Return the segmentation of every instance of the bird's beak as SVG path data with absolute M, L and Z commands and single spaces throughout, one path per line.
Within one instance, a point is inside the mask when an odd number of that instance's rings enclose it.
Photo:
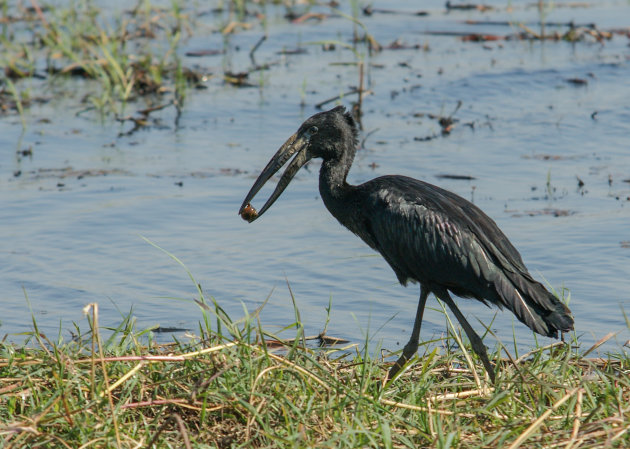
M 253 221 L 261 215 L 273 204 L 286 188 L 299 169 L 312 158 L 308 151 L 308 145 L 309 139 L 305 136 L 300 136 L 296 133 L 289 138 L 279 149 L 263 170 L 248 193 L 239 210 L 239 215 L 249 222 Z M 250 204 L 250 202 L 260 190 L 263 186 L 294 154 L 295 156 L 284 172 L 274 191 L 262 208 L 257 212 Z

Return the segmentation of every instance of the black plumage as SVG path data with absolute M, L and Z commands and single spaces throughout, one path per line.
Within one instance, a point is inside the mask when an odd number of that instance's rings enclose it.
M 357 186 L 347 184 L 346 179 L 357 149 L 357 132 L 354 120 L 342 106 L 310 117 L 278 151 L 258 178 L 242 205 L 239 214 L 251 209 L 249 203 L 265 182 L 295 154 L 273 193 L 260 212 L 247 216 L 250 222 L 266 211 L 280 195 L 300 167 L 312 158 L 323 158 L 319 179 L 320 193 L 326 207 L 337 220 L 381 254 L 392 268 L 401 284 L 420 283 L 421 293 L 412 335 L 401 356 L 389 372 L 392 378 L 417 350 L 422 317 L 428 294 L 433 293 L 446 303 L 458 319 L 493 380 L 494 372 L 488 359 L 485 346 L 454 303 L 449 292 L 461 297 L 474 298 L 484 303 L 510 309 L 517 318 L 537 333 L 551 337 L 573 329 L 573 321 L 569 309 L 530 275 L 518 252 L 494 222 L 474 204 L 449 191 L 422 181 L 403 176 L 382 176 Z

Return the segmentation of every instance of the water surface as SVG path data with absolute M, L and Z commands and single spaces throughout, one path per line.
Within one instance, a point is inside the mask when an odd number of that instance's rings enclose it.
M 268 39 L 256 52 L 257 63 L 272 63 L 271 69 L 251 74 L 255 88 L 238 88 L 222 83 L 222 70 L 243 71 L 251 66 L 248 52 L 265 31 L 259 26 L 226 38 L 227 54 L 203 58 L 184 57 L 187 51 L 224 47 L 223 36 L 210 30 L 219 19 L 210 14 L 197 19 L 208 27 L 182 43 L 179 49 L 185 62 L 213 73 L 205 90 L 191 90 L 177 127 L 172 109 L 153 114 L 162 124 L 124 136 L 131 126 L 81 112 L 77 99 L 92 87 L 88 81 L 59 81 L 49 90 L 50 102 L 27 109 L 24 133 L 18 116 L 6 115 L 0 119 L 0 144 L 5 150 L 0 163 L 0 231 L 3 236 L 0 269 L 1 334 L 19 340 L 18 334 L 32 329 L 29 302 L 41 332 L 69 337 L 73 322 L 86 326 L 81 310 L 87 303 L 99 302 L 102 325 L 115 326 L 131 309 L 140 328 L 157 325 L 195 329 L 200 318 L 194 285 L 180 266 L 144 240 L 143 236 L 182 259 L 205 291 L 236 318 L 269 298 L 260 319 L 272 331 L 294 322 L 289 283 L 309 335 L 322 331 L 330 298 L 333 302 L 328 333 L 362 343 L 367 333 L 374 343 L 395 351 L 408 340 L 419 292 L 417 287 L 402 288 L 385 262 L 329 215 L 318 196 L 316 160 L 300 172 L 272 209 L 252 225 L 236 216 L 240 203 L 267 160 L 304 119 L 317 111 L 314 104 L 347 91 L 358 83 L 357 65 L 339 65 L 365 58 L 367 87 L 374 93 L 363 101 L 363 144 L 348 179 L 356 184 L 384 174 L 404 174 L 435 183 L 473 201 L 497 222 L 521 253 L 533 276 L 570 298 L 580 342 L 586 348 L 610 331 L 620 332 L 611 344 L 621 345 L 630 337 L 622 311 L 630 305 L 630 172 L 629 39 L 621 34 L 601 43 L 506 40 L 481 43 L 463 42 L 456 36 L 430 34 L 437 31 L 472 32 L 501 35 L 518 32 L 517 26 L 465 25 L 465 19 L 537 22 L 538 11 L 520 6 L 508 11 L 500 1 L 493 12 L 443 11 L 442 2 L 431 2 L 428 17 L 382 14 L 359 17 L 376 40 L 385 46 L 399 39 L 411 48 L 372 54 L 359 46 L 357 55 L 337 44 L 335 51 L 323 51 L 317 40 L 351 41 L 353 24 L 341 16 L 297 24 L 286 22 L 283 8 L 266 6 Z M 628 27 L 629 4 L 610 1 L 583 8 L 553 8 L 548 21 L 594 23 L 602 30 Z M 507 312 L 497 314 L 475 301 L 458 301 L 476 329 L 483 320 L 508 345 L 515 336 L 524 350 L 534 345 L 534 335 Z M 430 300 L 422 331 L 423 340 L 445 333 L 445 320 L 436 301 Z M 447 137 L 429 114 L 450 116 L 460 101 L 456 126 Z M 418 2 L 383 2 L 387 8 L 414 11 Z M 39 90 L 47 81 L 25 80 L 21 86 Z M 282 55 L 279 50 L 305 48 L 305 54 Z M 444 179 L 441 174 L 472 176 L 472 180 Z M 585 86 L 566 81 L 573 78 L 585 79 Z M 19 152 L 31 148 L 33 155 L 18 157 Z M 340 101 L 349 107 L 356 95 Z M 270 190 L 256 198 L 259 206 Z

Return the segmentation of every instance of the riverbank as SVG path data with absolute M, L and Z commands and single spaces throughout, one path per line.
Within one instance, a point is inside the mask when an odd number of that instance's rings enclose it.
M 577 341 L 560 342 L 517 356 L 505 348 L 490 357 L 496 362 L 497 382 L 492 385 L 476 357 L 453 328 L 443 340 L 424 342 L 417 359 L 398 378 L 381 385 L 391 361 L 371 358 L 367 349 L 354 346 L 312 348 L 303 337 L 303 328 L 295 322 L 295 340 L 281 340 L 262 330 L 255 315 L 232 322 L 216 303 L 206 307 L 200 334 L 169 344 L 154 344 L 149 330 L 135 331 L 130 316 L 106 339 L 91 331 L 98 322 L 97 305 L 87 307 L 90 332 L 78 332 L 72 342 L 54 341 L 35 330 L 24 347 L 3 343 L 0 349 L 0 437 L 5 448 L 32 447 L 221 447 L 348 447 L 474 447 L 497 448 L 538 447 L 627 447 L 630 442 L 630 358 L 622 351 L 595 358 L 596 347 L 580 352 L 573 349 Z

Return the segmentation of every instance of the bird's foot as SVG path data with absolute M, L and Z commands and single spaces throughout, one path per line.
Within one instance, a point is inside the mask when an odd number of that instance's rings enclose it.
M 390 369 L 387 375 L 384 380 L 384 384 L 395 377 L 399 372 L 412 357 L 416 353 L 418 346 L 417 344 L 408 344 L 404 347 L 403 352 L 399 358 Z

